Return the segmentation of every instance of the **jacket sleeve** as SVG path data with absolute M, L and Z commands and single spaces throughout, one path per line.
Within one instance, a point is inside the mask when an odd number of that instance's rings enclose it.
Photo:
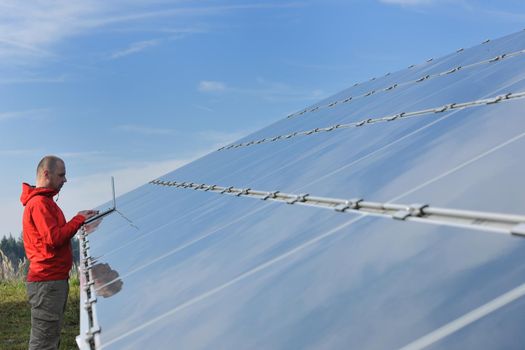
M 34 204 L 32 211 L 32 218 L 37 230 L 40 234 L 44 243 L 54 248 L 62 246 L 68 242 L 75 234 L 84 222 L 85 221 L 85 217 L 81 215 L 77 215 L 68 222 L 62 226 L 59 226 L 58 219 L 53 209 L 43 201 L 39 201 Z

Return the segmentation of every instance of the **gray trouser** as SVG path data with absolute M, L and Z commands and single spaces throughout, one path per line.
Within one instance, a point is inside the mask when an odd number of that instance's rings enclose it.
M 29 350 L 54 350 L 59 348 L 61 328 L 69 290 L 68 280 L 56 280 L 58 281 L 27 282 L 27 291 L 29 302 L 31 306 L 31 332 L 29 346 Z

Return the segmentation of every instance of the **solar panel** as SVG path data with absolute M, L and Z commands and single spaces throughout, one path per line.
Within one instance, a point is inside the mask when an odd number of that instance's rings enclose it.
M 525 32 L 520 32 L 358 84 L 323 101 L 292 114 L 267 127 L 117 198 L 117 210 L 106 216 L 92 231 L 81 234 L 82 268 L 81 333 L 77 340 L 82 348 L 127 349 L 161 348 L 222 349 L 328 349 L 351 348 L 367 349 L 520 348 L 525 341 L 525 334 L 518 328 L 525 319 L 525 266 L 520 263 L 525 252 L 525 213 L 522 156 L 525 145 L 525 120 L 522 114 L 525 102 Z

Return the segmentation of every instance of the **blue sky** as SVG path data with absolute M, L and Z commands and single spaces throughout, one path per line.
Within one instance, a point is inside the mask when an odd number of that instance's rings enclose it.
M 44 154 L 57 154 L 66 160 L 69 181 L 63 189 L 59 201 L 69 219 L 76 211 L 96 206 L 109 199 L 109 177 L 114 174 L 118 192 L 125 192 L 241 137 L 350 86 L 355 83 L 453 52 L 458 48 L 474 46 L 486 39 L 494 39 L 523 29 L 525 21 L 524 1 L 430 0 L 399 0 L 197 1 L 188 0 L 74 1 L 69 0 L 39 1 L 0 0 L 0 158 L 3 165 L 0 186 L 0 235 L 20 232 L 22 207 L 18 199 L 22 182 L 34 183 L 35 166 Z

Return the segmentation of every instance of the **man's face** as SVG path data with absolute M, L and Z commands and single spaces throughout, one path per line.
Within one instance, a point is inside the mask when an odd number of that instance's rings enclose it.
M 58 162 L 55 171 L 47 171 L 48 177 L 47 175 L 48 181 L 48 187 L 56 190 L 61 191 L 60 190 L 65 182 L 67 182 L 66 175 L 65 164 L 62 162 Z

